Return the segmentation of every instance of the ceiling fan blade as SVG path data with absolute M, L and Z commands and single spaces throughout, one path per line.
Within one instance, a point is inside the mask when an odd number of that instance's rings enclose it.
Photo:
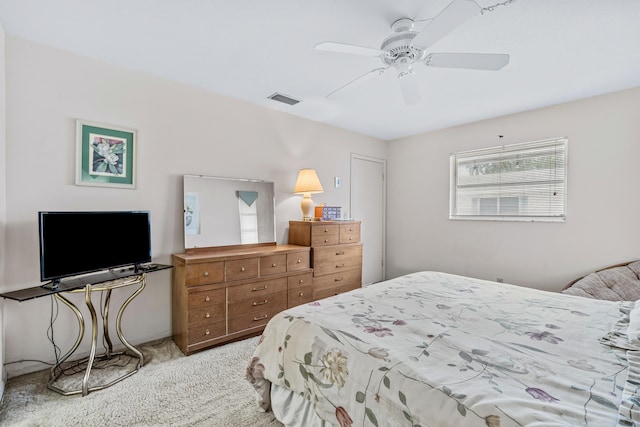
M 385 52 L 379 49 L 372 48 L 346 44 L 333 42 L 323 42 L 315 45 L 315 50 L 352 54 L 366 56 L 377 57 L 385 55 Z
M 480 13 L 481 9 L 473 0 L 454 0 L 444 9 L 430 22 L 418 34 L 412 41 L 413 46 L 423 49 L 427 49 L 443 37 L 455 29 L 474 16 Z
M 420 90 L 418 83 L 417 77 L 413 71 L 414 70 L 408 70 L 410 71 L 401 72 L 398 76 L 400 87 L 403 95 L 404 101 L 406 105 L 414 105 L 418 103 L 421 99 Z
M 426 65 L 433 67 L 456 68 L 497 71 L 501 69 L 509 63 L 510 56 L 506 54 L 464 53 L 430 53 L 424 60 Z
M 377 68 L 370 71 L 352 80 L 338 88 L 326 95 L 327 98 L 331 97 L 348 86 L 355 87 L 359 86 L 384 73 L 389 67 L 383 68 Z

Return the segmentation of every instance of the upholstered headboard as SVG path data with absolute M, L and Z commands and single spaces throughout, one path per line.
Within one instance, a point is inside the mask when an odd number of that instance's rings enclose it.
M 640 261 L 634 261 L 616 265 L 602 269 L 575 280 L 562 290 L 563 293 L 597 299 L 618 301 L 621 300 L 634 301 L 640 299 Z

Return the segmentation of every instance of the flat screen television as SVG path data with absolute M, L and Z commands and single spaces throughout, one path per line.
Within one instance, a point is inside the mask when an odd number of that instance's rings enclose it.
M 46 285 L 56 288 L 62 278 L 119 267 L 143 264 L 151 261 L 150 211 L 105 211 L 79 212 L 39 212 L 39 233 L 41 281 L 53 281 Z

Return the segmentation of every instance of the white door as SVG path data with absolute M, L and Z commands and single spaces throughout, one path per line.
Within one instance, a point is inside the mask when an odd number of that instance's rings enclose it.
M 362 283 L 366 285 L 384 280 L 385 276 L 385 213 L 386 199 L 385 184 L 386 160 L 379 159 L 351 153 L 351 217 L 361 221 L 361 238 L 363 245 L 363 272 Z

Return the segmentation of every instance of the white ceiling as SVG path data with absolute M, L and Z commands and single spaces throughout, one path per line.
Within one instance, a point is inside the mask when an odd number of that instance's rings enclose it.
M 325 95 L 372 69 L 382 66 L 381 59 L 314 50 L 314 45 L 325 40 L 377 48 L 392 31 L 390 25 L 401 17 L 415 18 L 423 26 L 449 4 L 448 0 L 57 0 L 0 0 L 0 21 L 7 35 L 18 37 L 213 91 L 260 105 L 387 140 L 609 92 L 640 86 L 640 0 L 518 0 L 473 18 L 429 48 L 430 52 L 510 53 L 510 63 L 499 72 L 418 67 L 422 102 L 406 107 L 394 73 L 386 73 L 359 86 L 345 89 L 328 99 Z M 292 107 L 266 98 L 276 91 L 303 101 Z M 497 4 L 500 0 L 475 0 L 481 8 Z

